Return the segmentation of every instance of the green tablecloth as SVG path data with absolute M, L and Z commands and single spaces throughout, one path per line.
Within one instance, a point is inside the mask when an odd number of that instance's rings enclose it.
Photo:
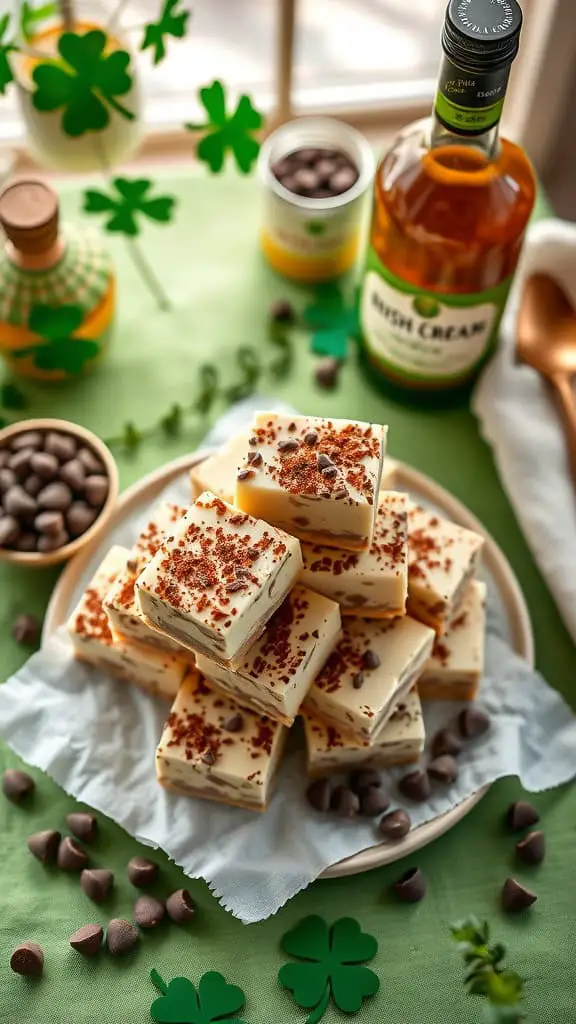
M 217 969 L 246 989 L 246 1022 L 302 1021 L 306 1018 L 277 983 L 280 935 L 305 914 L 319 913 L 330 919 L 350 914 L 379 939 L 380 949 L 375 965 L 381 979 L 381 995 L 366 1003 L 361 1019 L 390 1024 L 479 1021 L 481 1004 L 464 996 L 459 958 L 449 940 L 448 923 L 471 912 L 491 918 L 495 934 L 508 945 L 511 963 L 527 978 L 527 1010 L 533 1023 L 576 1021 L 574 834 L 576 796 L 572 787 L 536 798 L 550 850 L 544 866 L 531 870 L 514 864 L 514 841 L 501 825 L 503 810 L 520 789 L 512 779 L 497 785 L 465 821 L 409 862 L 419 864 L 428 879 L 429 895 L 419 906 L 397 905 L 388 887 L 408 864 L 401 863 L 362 876 L 316 883 L 268 922 L 247 929 L 222 910 L 202 882 L 189 885 L 199 907 L 197 923 L 186 931 L 168 925 L 144 937 L 138 954 L 126 961 L 85 961 L 70 949 L 67 937 L 82 924 L 130 914 L 134 892 L 125 879 L 124 866 L 139 846 L 107 820 L 92 859 L 117 871 L 117 893 L 105 911 L 93 906 L 80 891 L 77 878 L 44 868 L 25 851 L 26 835 L 41 828 L 60 827 L 75 805 L 55 784 L 35 771 L 39 789 L 29 810 L 0 801 L 0 1022 L 34 1024 L 134 1024 L 147 1021 L 154 993 L 148 974 L 154 965 L 166 979 L 181 973 L 195 979 L 206 969 Z M 176 226 L 149 230 L 143 242 L 174 302 L 174 312 L 162 314 L 143 290 L 120 239 L 112 244 L 119 272 L 120 314 L 116 339 L 108 363 L 95 375 L 73 388 L 31 389 L 30 414 L 62 416 L 81 422 L 104 437 L 117 432 L 127 418 L 145 426 L 174 401 L 191 402 L 197 388 L 196 367 L 210 359 L 226 369 L 228 352 L 241 343 L 266 348 L 265 313 L 272 298 L 291 296 L 301 303 L 304 293 L 289 287 L 264 266 L 257 251 L 258 190 L 254 182 L 239 179 L 211 180 L 191 172 L 161 183 L 179 196 Z M 490 452 L 479 437 L 474 419 L 468 410 L 422 411 L 388 400 L 367 385 L 353 359 L 346 366 L 337 393 L 320 392 L 312 382 L 312 359 L 303 340 L 290 378 L 268 387 L 304 411 L 389 422 L 391 453 L 428 473 L 464 501 L 485 524 L 508 555 L 528 599 L 535 630 L 538 666 L 573 704 L 576 655 L 499 484 Z M 23 661 L 26 653 L 9 638 L 11 621 L 19 611 L 43 612 L 57 573 L 32 574 L 4 566 L 0 567 L 1 675 L 5 677 Z M 150 442 L 134 457 L 118 458 L 123 487 L 160 464 L 195 447 L 209 424 L 196 420 L 178 440 Z M 513 871 L 535 888 L 541 898 L 528 916 L 520 919 L 505 918 L 499 910 L 498 893 L 505 877 Z M 13 976 L 7 964 L 12 946 L 25 939 L 40 941 L 46 951 L 46 975 L 37 984 Z M 185 883 L 182 873 L 159 854 L 162 870 L 159 895 Z M 80 192 L 63 187 L 64 214 L 74 220 L 80 212 Z M 7 748 L 0 748 L 1 767 L 18 764 Z M 324 1020 L 343 1019 L 330 1010 Z

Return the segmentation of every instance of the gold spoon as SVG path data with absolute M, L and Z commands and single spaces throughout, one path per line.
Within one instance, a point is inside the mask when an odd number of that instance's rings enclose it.
M 520 309 L 517 327 L 516 353 L 519 360 L 531 366 L 545 378 L 551 386 L 562 418 L 572 475 L 576 486 L 576 407 L 572 390 L 571 379 L 576 373 L 576 312 L 563 289 L 552 277 L 543 274 L 530 277 L 526 283 Z

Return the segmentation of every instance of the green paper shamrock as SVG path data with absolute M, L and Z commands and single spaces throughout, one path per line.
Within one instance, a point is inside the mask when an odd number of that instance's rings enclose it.
M 467 969 L 464 980 L 465 985 L 469 994 L 487 998 L 487 1003 L 484 1007 L 484 1019 L 487 1024 L 514 1024 L 524 1016 L 522 1004 L 524 981 L 516 972 L 503 969 L 502 964 L 506 951 L 502 944 L 489 945 L 490 930 L 487 922 L 481 924 L 473 915 L 465 920 L 450 927 L 452 937 L 457 943 Z
M 176 12 L 181 0 L 165 0 L 159 19 L 155 22 L 149 23 L 145 26 L 145 34 L 140 49 L 143 51 L 153 46 L 154 50 L 153 64 L 158 65 L 166 55 L 166 48 L 164 36 L 171 36 L 178 39 L 184 38 L 186 31 L 190 12 L 186 11 Z
M 151 1006 L 151 1017 L 159 1024 L 212 1024 L 212 1022 L 224 1020 L 230 1024 L 245 1024 L 237 1015 L 242 1009 L 246 1000 L 243 991 L 237 986 L 229 984 L 221 974 L 214 971 L 206 972 L 200 979 L 197 990 L 191 981 L 183 977 L 177 977 L 167 984 L 156 971 L 152 969 L 151 976 L 153 982 L 162 994 Z
M 346 306 L 343 294 L 337 286 L 330 285 L 318 289 L 316 301 L 305 309 L 303 315 L 306 325 L 312 329 L 310 344 L 312 352 L 317 355 L 331 356 L 338 359 L 346 359 L 349 338 L 357 335 L 359 328 L 359 322 L 357 304 Z
M 252 135 L 263 125 L 263 117 L 254 107 L 248 94 L 241 96 L 234 112 L 230 116 L 226 112 L 226 96 L 224 87 L 221 81 L 215 80 L 212 84 L 199 90 L 199 97 L 208 115 L 208 121 L 201 124 L 186 124 L 186 128 L 191 131 L 201 130 L 208 132 L 198 144 L 196 150 L 198 159 L 208 164 L 214 174 L 222 170 L 227 151 L 232 153 L 238 168 L 242 173 L 249 173 L 259 153 L 260 144 Z
M 376 938 L 362 932 L 359 923 L 351 918 L 341 918 L 330 927 L 321 917 L 313 915 L 305 918 L 283 936 L 282 947 L 285 952 L 300 959 L 303 963 L 288 963 L 281 968 L 278 975 L 279 982 L 291 991 L 296 1002 L 302 1009 L 312 1010 L 305 1024 L 316 1024 L 323 1017 L 331 997 L 338 1009 L 345 1013 L 354 1013 L 360 1009 L 365 998 L 373 995 L 379 990 L 379 979 L 371 969 L 360 965 L 374 957 L 378 948 Z
M 13 352 L 14 359 L 32 356 L 36 367 L 44 371 L 61 370 L 71 375 L 79 374 L 85 367 L 86 362 L 94 358 L 99 352 L 100 348 L 97 342 L 71 336 L 83 323 L 83 313 L 80 307 L 72 304 L 53 307 L 41 304 L 32 306 L 28 324 L 29 329 L 43 339 L 40 344 L 19 349 Z
M 10 21 L 10 14 L 6 14 L 4 17 L 0 18 L 0 95 L 4 95 L 7 87 L 14 79 L 14 76 L 10 65 L 9 58 L 10 53 L 16 52 L 18 48 L 14 42 L 5 41 L 5 37 L 9 27 Z
M 87 190 L 84 195 L 84 211 L 88 213 L 106 213 L 111 215 L 104 225 L 106 230 L 111 233 L 122 233 L 134 237 L 140 233 L 140 227 L 137 220 L 137 215 L 141 215 L 159 223 L 169 223 L 172 217 L 175 200 L 172 196 L 161 196 L 152 199 L 147 195 L 154 184 L 148 179 L 137 179 L 115 178 L 112 183 L 117 195 L 95 190 Z
M 27 42 L 31 41 L 36 32 L 36 26 L 41 22 L 58 14 L 59 10 L 58 4 L 54 2 L 48 2 L 37 8 L 33 7 L 25 0 L 20 7 L 20 29 L 23 37 Z
M 106 56 L 107 37 L 103 31 L 92 30 L 82 34 L 66 32 L 61 35 L 58 42 L 58 51 L 62 61 L 48 61 L 37 65 L 32 75 L 36 88 L 32 95 L 32 102 L 36 109 L 42 112 L 49 112 L 63 108 L 62 127 L 65 133 L 72 137 L 78 137 L 89 131 L 100 131 L 108 126 L 110 119 L 109 107 L 127 119 L 132 121 L 136 115 L 118 102 L 117 97 L 127 94 L 132 86 L 132 77 L 128 70 L 130 59 L 129 53 L 123 50 L 116 50 Z

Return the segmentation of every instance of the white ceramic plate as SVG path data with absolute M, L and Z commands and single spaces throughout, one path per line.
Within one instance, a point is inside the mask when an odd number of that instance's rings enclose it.
M 483 561 L 483 573 L 492 583 L 501 604 L 504 628 L 514 649 L 532 666 L 534 661 L 534 641 L 528 610 L 521 589 L 508 561 L 493 539 L 464 505 L 428 477 L 401 463 L 395 463 L 393 477 L 386 484 L 409 493 L 414 498 L 434 507 L 449 518 L 462 525 L 483 534 L 486 538 Z M 487 790 L 483 788 L 443 815 L 416 828 L 397 844 L 377 844 L 329 867 L 321 877 L 336 877 L 363 872 L 397 860 L 425 846 L 449 830 L 471 811 Z M 154 503 L 156 498 L 170 482 L 202 459 L 202 452 L 175 460 L 139 481 L 122 495 L 108 525 L 108 534 L 126 518 Z M 83 577 L 98 547 L 106 542 L 105 533 L 88 545 L 70 562 L 62 574 L 54 591 L 45 617 L 43 635 L 44 639 L 66 621 L 71 610 L 79 580 Z

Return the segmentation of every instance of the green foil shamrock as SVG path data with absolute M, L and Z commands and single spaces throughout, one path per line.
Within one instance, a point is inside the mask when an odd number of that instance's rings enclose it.
M 378 948 L 376 939 L 362 931 L 358 922 L 351 918 L 341 918 L 330 927 L 321 917 L 313 915 L 305 918 L 283 937 L 281 945 L 284 951 L 302 961 L 301 963 L 287 963 L 280 970 L 278 976 L 280 983 L 291 991 L 297 1004 L 303 1009 L 312 1011 L 307 1018 L 306 1024 L 317 1024 L 325 1013 L 331 998 L 338 1009 L 345 1013 L 354 1013 L 360 1010 L 364 999 L 375 994 L 379 988 L 379 979 L 371 969 L 360 965 L 374 957 Z
M 187 123 L 185 127 L 191 131 L 201 131 L 205 133 L 196 150 L 198 159 L 206 163 L 214 173 L 220 172 L 224 166 L 225 156 L 229 152 L 233 155 L 239 170 L 243 173 L 249 173 L 259 153 L 260 143 L 252 136 L 263 124 L 263 117 L 254 107 L 248 95 L 242 95 L 233 113 L 229 115 L 226 110 L 226 96 L 224 87 L 221 81 L 215 80 L 212 84 L 199 90 L 199 96 L 208 116 L 208 120 L 200 124 Z
M 12 356 L 17 359 L 32 356 L 35 366 L 42 370 L 49 371 L 61 370 L 71 375 L 76 375 L 83 371 L 87 362 L 98 355 L 100 348 L 98 342 L 71 336 L 81 326 L 84 316 L 82 309 L 72 304 L 53 307 L 41 304 L 32 306 L 28 325 L 30 330 L 41 337 L 42 341 L 37 345 L 29 346 L 13 351 Z
M 99 131 L 107 127 L 110 121 L 110 108 L 128 120 L 133 120 L 136 115 L 118 101 L 117 97 L 125 95 L 130 91 L 133 81 L 129 72 L 130 54 L 123 50 L 116 50 L 106 55 L 107 37 L 103 31 L 92 30 L 82 34 L 67 32 L 62 34 L 58 42 L 58 50 L 61 60 L 51 60 L 36 65 L 32 76 L 36 88 L 32 95 L 32 102 L 36 109 L 44 113 L 63 109 L 62 126 L 64 132 L 71 137 L 78 137 L 89 131 Z
M 153 186 L 149 179 L 128 179 L 119 177 L 112 180 L 113 189 L 109 194 L 99 190 L 87 190 L 84 195 L 84 212 L 96 214 L 104 213 L 109 215 L 104 228 L 111 233 L 121 233 L 134 237 L 140 233 L 139 216 L 161 223 L 168 223 L 172 218 L 173 209 L 176 201 L 174 197 L 166 196 L 151 197 L 149 193 Z
M 201 977 L 196 990 L 194 983 L 183 977 L 175 978 L 167 984 L 156 971 L 152 970 L 151 975 L 152 981 L 162 994 L 153 1003 L 150 1010 L 153 1020 L 160 1024 L 211 1024 L 216 1021 L 226 1021 L 226 1024 L 245 1024 L 237 1015 L 244 1008 L 245 998 L 243 991 L 237 986 L 229 984 L 221 974 L 214 971 L 207 972 Z
M 153 61 L 154 65 L 159 64 L 166 56 L 165 36 L 171 36 L 178 39 L 183 38 L 186 32 L 190 12 L 178 10 L 181 0 L 165 0 L 158 21 L 146 24 L 144 38 L 140 50 L 154 49 Z

